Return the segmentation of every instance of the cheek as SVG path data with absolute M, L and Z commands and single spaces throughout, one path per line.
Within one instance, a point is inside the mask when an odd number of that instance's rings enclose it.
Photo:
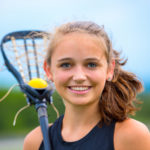
M 100 73 L 97 73 L 93 74 L 93 84 L 94 82 L 96 89 L 95 87 L 96 92 L 95 92 L 98 97 L 100 96 L 105 86 L 106 80 L 106 73 L 98 72 Z
M 53 76 L 54 83 L 56 84 L 60 83 L 58 84 L 62 84 L 67 83 L 67 81 L 69 77 L 67 73 L 60 72 L 56 72 Z
M 107 77 L 107 75 L 106 71 L 102 70 L 103 71 L 98 71 L 90 74 L 90 78 L 94 81 L 97 82 L 101 82 L 101 83 L 106 81 Z

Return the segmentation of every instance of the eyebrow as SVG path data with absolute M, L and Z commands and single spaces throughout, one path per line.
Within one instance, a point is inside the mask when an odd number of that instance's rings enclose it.
M 100 62 L 100 59 L 96 57 L 91 57 L 89 58 L 84 59 L 87 61 L 96 61 Z
M 58 62 L 66 61 L 70 60 L 74 60 L 72 59 L 73 58 L 68 57 L 64 58 L 58 59 Z

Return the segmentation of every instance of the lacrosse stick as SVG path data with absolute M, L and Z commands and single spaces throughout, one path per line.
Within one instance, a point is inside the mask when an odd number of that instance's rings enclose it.
M 51 150 L 50 145 L 48 131 L 49 126 L 48 125 L 47 107 L 47 103 L 51 103 L 52 99 L 51 99 L 53 91 L 53 89 L 51 85 L 47 79 L 43 69 L 43 63 L 45 52 L 47 45 L 49 37 L 49 36 L 46 32 L 40 31 L 20 31 L 18 32 L 14 32 L 10 33 L 3 37 L 2 41 L 1 42 L 1 50 L 4 61 L 7 68 L 14 76 L 18 82 L 20 87 L 21 91 L 26 95 L 27 103 L 31 105 L 35 105 L 36 111 L 37 111 L 40 124 L 43 135 L 44 144 L 45 150 Z

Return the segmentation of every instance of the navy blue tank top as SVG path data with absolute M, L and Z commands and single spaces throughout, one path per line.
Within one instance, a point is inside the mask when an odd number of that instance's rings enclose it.
M 100 127 L 97 125 L 84 137 L 77 141 L 73 142 L 68 142 L 64 141 L 61 135 L 61 129 L 63 117 L 62 115 L 60 118 L 56 120 L 54 124 L 49 128 L 49 134 L 50 138 L 51 150 L 114 150 L 114 145 L 113 141 L 115 125 L 115 121 L 114 121 L 109 125 L 103 124 L 102 127 Z M 39 150 L 44 150 L 44 146 L 43 142 L 42 142 Z

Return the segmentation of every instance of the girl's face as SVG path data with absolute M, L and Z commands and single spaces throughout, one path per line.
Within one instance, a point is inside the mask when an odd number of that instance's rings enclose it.
M 51 60 L 51 64 L 49 67 L 45 62 L 45 70 L 49 79 L 51 79 L 55 84 L 56 89 L 57 91 L 62 97 L 65 101 L 65 103 L 68 103 L 74 105 L 88 105 L 99 101 L 100 97 L 105 85 L 106 79 L 108 79 L 108 77 L 112 77 L 113 72 L 111 68 L 108 68 L 106 57 L 104 54 L 104 50 L 102 50 L 97 38 L 93 36 L 91 36 L 85 33 L 70 33 L 72 34 L 65 35 L 60 41 L 57 45 L 52 55 Z

